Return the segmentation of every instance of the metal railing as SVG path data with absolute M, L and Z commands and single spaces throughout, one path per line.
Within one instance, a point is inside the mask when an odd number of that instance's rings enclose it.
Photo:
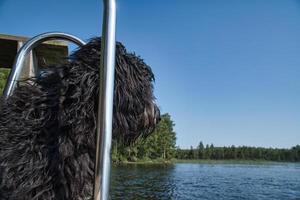
M 96 147 L 95 173 L 94 192 L 94 200 L 105 200 L 109 198 L 110 175 L 111 163 L 111 154 L 112 132 L 113 104 L 114 81 L 115 63 L 115 53 L 116 43 L 115 39 L 116 31 L 116 0 L 104 0 L 104 13 L 103 18 L 101 47 L 100 80 L 100 89 L 99 98 L 98 113 L 97 124 Z
M 17 54 L 9 76 L 3 93 L 4 98 L 7 98 L 12 95 L 13 92 L 20 77 L 22 71 L 23 65 L 27 55 L 36 47 L 40 44 L 46 41 L 53 40 L 64 40 L 75 43 L 76 44 L 80 46 L 86 45 L 85 44 L 85 42 L 78 38 L 70 34 L 58 32 L 48 32 L 36 36 L 27 41 L 20 49 Z
M 104 6 L 104 10 L 102 32 L 100 73 L 100 86 L 98 110 L 97 121 L 96 144 L 95 176 L 94 183 L 94 200 L 105 200 L 109 198 L 110 175 L 111 161 L 112 128 L 113 108 L 114 77 L 115 63 L 115 53 L 116 43 L 115 39 L 116 31 L 116 0 L 103 0 Z M 8 81 L 3 94 L 5 98 L 11 97 L 21 73 L 24 61 L 29 52 L 34 48 L 43 42 L 49 40 L 67 40 L 81 46 L 86 43 L 76 37 L 69 34 L 57 32 L 48 32 L 34 37 L 25 43 L 18 52 L 8 79 Z

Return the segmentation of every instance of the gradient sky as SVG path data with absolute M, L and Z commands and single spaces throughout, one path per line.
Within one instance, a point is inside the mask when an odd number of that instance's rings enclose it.
M 290 147 L 300 143 L 300 1 L 294 0 L 188 0 L 118 0 L 118 16 L 117 39 L 125 44 L 128 50 L 133 51 L 142 56 L 153 69 L 156 76 L 155 93 L 162 112 L 169 112 L 176 124 L 177 144 L 184 148 L 195 147 L 201 139 L 204 143 L 213 143 L 217 146 L 232 145 L 241 145 L 275 147 Z M 27 36 L 33 36 L 43 32 L 56 30 L 71 33 L 85 39 L 100 35 L 102 23 L 102 0 L 47 0 L 28 0 L 24 1 L 10 0 L 0 0 L 0 33 Z

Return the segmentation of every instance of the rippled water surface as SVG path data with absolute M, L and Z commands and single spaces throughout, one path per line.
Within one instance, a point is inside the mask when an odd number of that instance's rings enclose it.
M 133 165 L 113 167 L 112 172 L 111 195 L 111 199 L 181 199 L 185 200 L 194 199 L 206 199 L 210 200 L 221 199 L 238 199 L 253 200 L 257 199 L 262 200 L 283 200 L 287 199 L 296 200 L 300 200 L 300 164 L 259 165 L 253 165 L 219 164 L 215 165 L 203 164 L 176 164 L 172 165 Z

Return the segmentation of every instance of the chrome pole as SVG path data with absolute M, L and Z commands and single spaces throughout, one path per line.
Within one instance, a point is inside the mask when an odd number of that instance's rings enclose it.
M 112 132 L 113 104 L 114 82 L 115 60 L 115 53 L 116 43 L 115 39 L 116 25 L 116 0 L 103 0 L 104 4 L 104 10 L 102 30 L 101 48 L 100 69 L 100 80 L 99 101 L 98 110 L 96 144 L 96 154 L 95 171 L 94 194 L 94 200 L 105 200 L 109 199 L 110 174 L 111 164 L 111 154 Z
M 3 94 L 4 97 L 7 98 L 12 95 L 16 85 L 21 73 L 24 61 L 29 52 L 37 46 L 43 42 L 49 40 L 64 40 L 75 43 L 79 46 L 81 46 L 85 45 L 85 42 L 78 38 L 70 34 L 58 32 L 48 32 L 36 36 L 26 42 L 20 49 L 17 54 L 13 64 L 12 69 L 8 78 Z

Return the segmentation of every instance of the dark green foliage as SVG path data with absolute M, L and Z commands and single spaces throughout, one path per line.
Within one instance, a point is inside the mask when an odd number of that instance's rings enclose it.
M 123 143 L 120 139 L 113 141 L 113 145 L 112 154 L 113 162 L 120 162 L 129 161 L 134 162 L 139 160 L 142 161 L 146 161 L 150 160 L 159 159 L 168 160 L 175 157 L 176 151 L 176 134 L 173 129 L 175 125 L 171 118 L 170 114 L 163 114 L 160 121 L 153 134 L 152 134 L 146 138 L 141 138 L 137 140 L 134 144 L 132 144 L 128 147 L 124 147 Z
M 290 149 L 267 148 L 257 147 L 246 147 L 248 146 L 237 147 L 233 146 L 229 147 L 214 147 L 213 144 L 204 146 L 202 142 L 200 142 L 196 150 L 192 147 L 189 149 L 177 149 L 176 158 L 179 159 L 200 159 L 223 160 L 233 160 L 237 159 L 242 160 L 258 160 L 277 161 L 296 162 L 300 162 L 300 145 L 295 146 Z
M 205 149 L 203 144 L 202 141 L 199 143 L 197 150 L 198 148 L 198 157 L 196 158 L 200 159 L 204 159 Z
M 2 68 L 0 68 L 0 96 L 2 95 L 3 91 L 4 88 L 9 74 L 10 73 L 10 69 Z

